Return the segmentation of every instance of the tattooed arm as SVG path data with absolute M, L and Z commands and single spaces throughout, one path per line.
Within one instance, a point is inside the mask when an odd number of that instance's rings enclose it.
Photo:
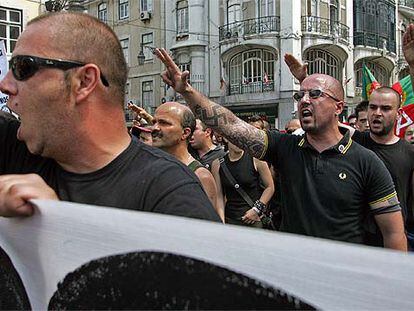
M 156 49 L 154 54 L 165 64 L 166 69 L 161 75 L 165 83 L 174 88 L 174 90 L 182 95 L 193 111 L 197 118 L 201 119 L 208 127 L 210 127 L 239 147 L 249 152 L 252 156 L 260 159 L 263 157 L 267 146 L 267 136 L 265 132 L 250 125 L 237 117 L 229 110 L 211 101 L 198 91 L 191 87 L 187 80 L 189 75 L 188 71 L 181 72 L 165 49 Z
M 403 45 L 402 47 L 405 59 L 408 63 L 411 77 L 411 81 L 413 85 L 413 89 L 414 87 L 414 24 L 410 24 L 407 28 L 405 33 L 404 33 L 402 41 L 403 41 Z

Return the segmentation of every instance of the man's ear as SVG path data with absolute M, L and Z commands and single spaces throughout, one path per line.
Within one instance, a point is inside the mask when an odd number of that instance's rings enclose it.
M 403 109 L 401 108 L 399 108 L 397 112 L 398 117 L 401 117 L 403 112 Z
M 192 134 L 191 129 L 188 127 L 187 127 L 183 129 L 182 140 L 187 140 Z
M 338 116 L 342 113 L 343 109 L 345 103 L 342 101 L 338 102 L 335 103 L 336 107 L 335 111 L 335 115 Z
M 73 90 L 76 97 L 77 101 L 81 101 L 88 97 L 97 87 L 100 82 L 100 69 L 94 64 L 86 64 L 76 70 L 72 77 L 73 81 Z

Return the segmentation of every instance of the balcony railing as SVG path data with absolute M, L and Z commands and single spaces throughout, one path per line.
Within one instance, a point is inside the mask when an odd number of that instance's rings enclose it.
M 266 33 L 279 32 L 280 30 L 280 16 L 266 16 L 258 18 L 249 19 L 228 24 L 219 27 L 219 41 L 234 38 L 245 35 L 250 35 Z
M 409 7 L 414 9 L 414 0 L 399 0 L 399 6 L 404 6 Z
M 257 81 L 257 82 L 244 83 L 236 84 L 230 84 L 229 89 L 229 95 L 237 94 L 256 93 L 269 92 L 274 91 L 274 82 L 270 81 L 266 83 L 261 81 Z
M 332 21 L 328 19 L 315 16 L 302 16 L 302 32 L 315 33 L 322 35 L 326 35 L 338 37 L 347 41 L 349 40 L 349 27 L 337 21 Z
M 356 46 L 360 45 L 372 47 L 380 49 L 385 49 L 391 52 L 395 53 L 396 51 L 396 44 L 395 40 L 390 40 L 389 36 L 385 36 L 378 34 L 374 33 L 362 32 L 354 31 L 354 45 Z

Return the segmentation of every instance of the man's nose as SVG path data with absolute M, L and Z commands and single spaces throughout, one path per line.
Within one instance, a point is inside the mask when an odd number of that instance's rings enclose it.
M 13 78 L 11 70 L 9 70 L 6 74 L 4 78 L 0 81 L 0 91 L 5 94 L 10 96 L 15 94 L 17 90 L 16 89 L 16 84 Z

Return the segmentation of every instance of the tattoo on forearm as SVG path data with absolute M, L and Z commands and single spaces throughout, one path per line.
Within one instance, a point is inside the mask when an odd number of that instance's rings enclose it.
M 243 149 L 249 152 L 253 157 L 260 158 L 262 157 L 266 147 L 266 134 L 264 131 L 256 129 L 256 128 L 243 121 L 236 116 L 229 110 L 219 105 L 209 101 L 210 102 L 202 106 L 200 105 L 196 105 L 192 107 L 197 117 L 203 121 L 206 125 L 225 137 L 233 143 Z

